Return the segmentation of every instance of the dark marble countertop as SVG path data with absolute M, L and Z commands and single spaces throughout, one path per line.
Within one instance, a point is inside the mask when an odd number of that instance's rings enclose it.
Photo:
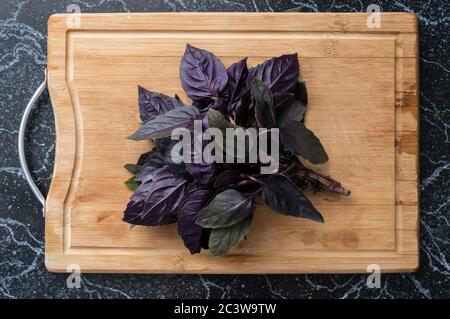
M 259 298 L 450 298 L 450 292 L 450 84 L 449 40 L 450 7 L 446 1 L 432 0 L 375 1 L 385 11 L 399 11 L 416 12 L 420 22 L 420 146 L 421 265 L 418 272 L 410 274 L 383 274 L 380 289 L 367 289 L 365 275 L 133 275 L 82 275 L 81 289 L 66 289 L 66 274 L 49 273 L 44 267 L 44 224 L 40 205 L 29 190 L 20 168 L 16 144 L 20 117 L 27 102 L 43 78 L 47 51 L 47 21 L 50 14 L 66 12 L 70 4 L 78 5 L 83 12 L 218 11 L 282 11 L 296 6 L 306 12 L 327 11 L 362 12 L 374 1 L 356 0 L 291 0 L 287 1 L 255 0 L 179 0 L 133 1 L 115 0 L 79 0 L 61 1 L 3 0 L 0 5 L 0 298 L 131 298 L 135 297 L 156 298 Z M 54 123 L 51 105 L 47 93 L 40 100 L 28 126 L 26 144 L 28 161 L 33 175 L 40 188 L 46 193 L 51 178 L 54 154 Z

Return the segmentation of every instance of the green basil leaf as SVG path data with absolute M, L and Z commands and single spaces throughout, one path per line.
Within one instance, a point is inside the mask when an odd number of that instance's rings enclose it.
M 247 234 L 250 228 L 252 220 L 252 214 L 244 219 L 237 223 L 229 227 L 213 229 L 211 232 L 209 240 L 209 248 L 212 254 L 216 256 L 221 256 L 226 254 L 230 249 L 238 244 Z
M 233 127 L 231 123 L 225 119 L 225 117 L 222 112 L 219 111 L 212 108 L 208 110 L 208 127 L 212 127 L 222 129 L 231 128 Z
M 289 121 L 279 129 L 282 142 L 290 152 L 291 151 L 315 164 L 321 164 L 328 161 L 328 156 L 323 147 L 319 139 L 315 136 L 313 132 L 306 128 L 302 122 L 298 121 Z
M 280 174 L 273 174 L 268 179 L 261 183 L 262 187 L 262 195 L 267 205 L 275 211 L 285 215 L 306 218 L 323 223 L 324 221 L 321 215 L 309 200 L 288 177 Z
M 254 197 L 247 196 L 233 189 L 229 189 L 216 195 L 213 199 L 201 212 L 197 219 L 197 224 L 205 228 L 213 228 L 211 229 L 228 227 L 242 220 L 249 215 L 254 208 Z
M 275 112 L 278 113 L 279 110 L 278 109 L 282 107 L 287 103 L 290 103 L 294 98 L 294 94 L 292 93 L 282 93 L 278 94 L 274 94 L 273 97 L 273 107 Z
M 276 126 L 275 122 L 275 118 L 273 110 L 273 99 L 272 94 L 270 90 L 264 82 L 257 79 L 254 79 L 252 83 L 251 90 L 251 94 L 255 102 L 255 116 L 258 123 L 260 127 L 267 128 L 272 128 Z
M 141 183 L 135 179 L 135 176 L 132 176 L 132 177 L 125 181 L 124 183 L 129 189 L 133 191 L 137 189 L 140 185 Z
M 125 164 L 124 167 L 127 170 L 132 174 L 134 174 L 134 175 L 138 173 L 142 167 L 142 165 L 130 164 Z
M 285 125 L 290 121 L 302 121 L 306 110 L 306 106 L 298 99 L 294 97 L 281 105 L 277 110 L 277 122 L 279 127 L 283 127 Z
M 298 82 L 296 86 L 294 87 L 294 91 L 295 97 L 301 101 L 305 107 L 308 103 L 308 96 L 306 86 L 304 82 Z

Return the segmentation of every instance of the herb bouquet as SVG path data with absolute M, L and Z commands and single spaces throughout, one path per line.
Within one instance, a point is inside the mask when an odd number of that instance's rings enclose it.
M 301 217 L 323 222 L 323 218 L 301 190 L 311 186 L 315 191 L 325 190 L 345 195 L 351 194 L 340 183 L 304 166 L 297 156 L 316 164 L 326 163 L 328 157 L 319 139 L 304 125 L 304 117 L 308 101 L 305 84 L 299 81 L 299 66 L 297 54 L 284 55 L 270 59 L 252 68 L 247 68 L 247 57 L 233 64 L 226 69 L 219 59 L 210 52 L 187 45 L 180 67 L 180 75 L 182 86 L 192 103 L 186 107 L 178 96 L 173 97 L 139 88 L 139 108 L 142 126 L 128 138 L 135 140 L 152 140 L 155 147 L 140 157 L 136 164 L 126 164 L 125 168 L 134 175 L 124 183 L 134 191 L 124 213 L 123 220 L 132 225 L 154 226 L 178 222 L 178 233 L 191 253 L 199 253 L 202 248 L 210 250 L 213 255 L 224 255 L 248 234 L 255 208 L 255 197 L 261 194 L 266 204 L 276 212 L 286 215 Z M 252 128 L 260 130 L 256 137 L 244 139 L 238 146 L 253 145 L 253 149 L 262 150 L 261 136 L 269 137 L 277 143 L 270 143 L 271 150 L 257 153 L 256 160 L 250 161 L 250 147 L 239 157 L 235 148 L 229 146 L 229 130 L 243 132 Z M 209 145 L 195 134 L 195 126 L 202 132 L 215 130 L 228 136 L 225 143 L 215 135 Z M 174 130 L 184 128 L 190 134 L 182 136 L 183 146 L 180 152 L 179 140 L 173 138 Z M 215 161 L 199 159 L 198 155 L 204 153 L 208 147 Z M 267 173 L 268 160 L 276 163 L 275 168 Z M 180 161 L 177 153 L 184 159 L 195 159 Z M 227 160 L 221 160 L 223 153 Z M 193 146 L 189 151 L 186 145 Z

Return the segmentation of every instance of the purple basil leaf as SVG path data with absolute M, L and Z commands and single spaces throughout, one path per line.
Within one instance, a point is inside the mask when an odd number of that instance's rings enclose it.
M 142 176 L 139 181 L 142 183 L 146 183 L 154 179 L 160 172 L 165 170 L 167 169 L 171 170 L 170 169 L 168 166 L 164 166 L 153 170 L 150 172 L 146 172 L 145 175 Z
M 273 100 L 271 92 L 264 82 L 256 79 L 252 83 L 251 90 L 251 94 L 255 102 L 255 116 L 258 123 L 260 127 L 265 128 L 272 128 L 276 126 L 274 113 L 273 108 Z
M 142 214 L 145 203 L 144 201 L 133 201 L 131 199 L 129 203 L 128 203 L 123 216 L 123 221 L 124 221 L 134 226 L 135 225 L 144 225 L 142 219 L 138 217 Z M 146 192 L 148 187 L 149 187 L 149 184 L 141 184 L 134 192 L 133 196 L 137 193 L 135 192 L 139 192 L 140 197 L 142 193 Z
M 196 224 L 196 220 L 204 205 L 206 205 L 211 196 L 212 192 L 200 189 L 193 192 L 187 196 L 179 211 L 178 218 L 178 233 L 182 238 L 186 247 L 187 247 L 192 254 L 199 253 L 201 248 L 202 227 Z
M 138 85 L 139 107 L 140 117 L 142 121 L 146 121 L 150 120 L 159 115 L 167 112 L 175 108 L 184 105 L 177 97 L 173 98 L 163 94 L 150 91 Z
M 265 82 L 274 94 L 277 94 L 291 91 L 295 86 L 297 84 L 299 76 L 299 66 L 297 54 L 291 54 L 287 55 L 284 55 L 267 60 L 263 63 L 249 69 L 248 83 L 250 83 L 255 78 L 256 78 Z
M 315 136 L 313 132 L 306 128 L 302 122 L 298 121 L 289 121 L 280 128 L 280 135 L 282 143 L 287 149 L 308 160 L 314 164 L 321 164 L 328 161 L 328 156 L 319 139 Z
M 216 174 L 216 167 L 214 163 L 186 163 L 185 166 L 188 173 L 199 183 L 203 185 L 207 185 L 208 184 L 213 180 Z
M 303 167 L 305 168 L 294 170 L 293 173 L 289 174 L 289 178 L 300 188 L 310 185 L 314 191 L 324 190 L 336 193 L 341 195 L 348 196 L 352 193 L 350 190 L 345 188 L 341 183 L 326 175 L 324 175 L 311 169 Z
M 211 100 L 202 100 L 200 101 L 194 101 L 193 100 L 192 105 L 198 108 L 202 112 L 207 110 L 214 105 L 214 102 L 211 102 Z
M 135 132 L 128 138 L 135 140 L 140 140 L 158 138 L 170 136 L 173 130 L 181 127 L 188 128 L 192 126 L 194 120 L 200 118 L 200 112 L 195 106 L 185 106 L 183 107 L 176 108 L 158 116 L 146 122 Z
M 128 223 L 132 225 L 143 225 L 142 221 L 140 218 L 145 204 L 145 200 L 151 188 L 151 182 L 150 184 L 151 179 L 145 183 L 141 183 L 141 185 L 135 189 L 126 208 L 123 216 L 123 220 Z
M 141 154 L 136 164 L 137 165 L 142 165 L 140 166 L 144 165 L 147 159 L 153 151 L 153 149 L 145 153 Z
M 228 79 L 227 73 L 223 64 L 216 56 L 209 52 L 192 46 L 187 44 L 184 56 L 183 56 L 180 67 L 180 75 L 182 86 L 188 97 L 189 97 L 194 101 L 198 101 L 212 99 L 217 100 L 221 92 L 225 89 Z
M 211 231 L 212 230 L 203 228 L 202 230 L 201 239 L 201 248 L 205 249 L 209 249 L 209 240 Z
M 279 154 L 279 159 L 281 164 L 287 164 L 292 162 L 290 161 L 294 161 L 298 160 L 296 156 L 293 152 L 287 150 L 285 146 L 284 145 L 280 145 Z
M 180 97 L 176 94 L 175 93 L 174 98 L 181 106 L 185 105 L 182 101 Z
M 163 167 L 164 165 L 164 161 L 160 154 L 157 150 L 156 147 L 149 152 L 145 154 L 146 158 L 142 161 L 143 163 L 141 169 L 137 172 L 136 176 L 136 180 L 139 181 L 144 182 L 150 179 L 153 176 L 149 174 L 151 174 L 156 170 Z
M 228 108 L 228 101 L 226 97 L 220 97 L 212 102 L 209 106 L 209 108 L 212 108 L 217 110 L 224 111 Z
M 185 164 L 186 171 L 190 174 L 199 185 L 207 185 L 213 180 L 216 175 L 216 168 L 215 163 L 208 163 L 203 157 L 203 153 L 205 146 L 209 144 L 211 141 L 203 140 L 202 135 L 198 135 L 192 134 L 191 139 L 191 143 L 190 162 Z M 207 129 L 209 125 L 207 116 L 204 116 L 203 129 Z M 212 110 L 210 109 L 207 113 L 208 113 Z M 219 113 L 219 111 L 213 111 Z
M 262 195 L 267 205 L 275 211 L 285 215 L 306 218 L 323 223 L 324 221 L 321 215 L 309 200 L 288 177 L 280 174 L 273 174 L 268 179 L 261 183 L 262 187 Z
M 162 211 L 166 214 L 171 214 L 175 215 L 183 198 L 183 195 L 186 189 L 188 182 L 182 178 L 174 175 L 170 167 L 166 170 L 164 168 L 154 176 L 152 183 L 155 187 L 155 191 L 150 193 L 146 200 L 146 204 L 144 208 L 144 215 L 148 212 L 150 212 L 155 209 L 157 211 Z M 161 197 L 161 202 L 156 200 Z
M 249 196 L 232 189 L 228 189 L 218 194 L 211 200 L 207 206 L 203 208 L 197 219 L 197 224 L 205 228 L 212 228 L 210 229 L 229 227 L 239 222 L 253 212 L 254 208 L 254 196 Z
M 171 137 L 165 137 L 163 138 L 158 138 L 154 139 L 155 146 L 162 158 L 165 164 L 172 164 L 173 162 L 171 155 L 172 148 L 180 141 L 175 139 L 173 140 L 172 141 Z
M 154 140 L 158 151 L 160 153 L 163 160 L 165 164 L 169 166 L 175 176 L 181 177 L 185 179 L 192 179 L 189 174 L 189 173 L 186 169 L 184 162 L 179 163 L 175 163 L 172 158 L 171 153 L 173 148 L 180 140 L 172 140 L 170 136 L 165 138 L 159 138 Z
M 249 127 L 249 120 L 252 118 L 251 113 L 251 99 L 250 90 L 248 89 L 243 95 L 240 100 L 236 102 L 229 106 L 230 110 L 231 113 L 235 115 L 234 118 L 236 124 L 245 127 Z
M 221 190 L 237 183 L 243 180 L 239 171 L 231 169 L 229 169 L 222 172 L 217 176 L 215 180 L 214 187 L 217 190 Z
M 136 225 L 154 226 L 168 224 L 175 222 L 177 217 L 176 214 L 183 196 L 186 187 L 187 181 L 179 177 L 174 176 L 170 169 L 166 168 L 158 172 L 151 181 L 141 184 L 136 190 L 125 212 L 124 219 L 127 222 Z
M 156 178 L 160 178 L 163 174 L 167 174 L 171 171 L 165 166 L 154 171 L 151 177 L 147 178 L 144 182 L 142 182 L 140 186 L 136 189 L 131 198 L 129 204 L 136 204 L 142 202 L 144 202 L 150 190 L 149 186 L 151 181 Z
M 240 111 L 242 104 L 242 100 L 238 100 L 238 101 L 232 103 L 227 106 L 227 113 L 232 114 L 236 114 L 236 115 L 240 113 Z M 235 120 L 235 117 L 234 118 Z
M 229 104 L 235 103 L 240 100 L 243 94 L 248 90 L 247 86 L 247 82 L 248 70 L 246 62 L 247 62 L 247 57 L 237 62 L 228 67 L 227 71 L 228 77 L 228 98 Z

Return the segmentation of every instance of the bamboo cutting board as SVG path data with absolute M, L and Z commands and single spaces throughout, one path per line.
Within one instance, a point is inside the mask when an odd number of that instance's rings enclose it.
M 418 101 L 417 60 L 418 54 L 417 21 L 414 15 L 401 13 L 382 13 L 380 29 L 369 29 L 366 24 L 367 14 L 246 13 L 143 13 L 139 14 L 83 14 L 77 17 L 63 14 L 53 15 L 49 20 L 48 54 L 49 86 L 56 122 L 56 154 L 54 174 L 46 206 L 46 266 L 51 271 L 67 271 L 69 265 L 78 265 L 83 272 L 190 273 L 341 273 L 366 272 L 368 265 L 378 264 L 383 272 L 414 271 L 418 266 L 417 118 Z M 213 257 L 206 251 L 191 257 L 178 236 L 174 225 L 151 228 L 138 227 L 132 230 L 120 218 L 131 194 L 122 183 L 129 177 L 122 165 L 136 160 L 150 145 L 146 142 L 134 142 L 124 138 L 138 128 L 137 85 L 170 95 L 176 93 L 187 103 L 179 78 L 179 65 L 186 43 L 212 51 L 227 65 L 247 55 L 251 66 L 273 56 L 298 52 L 302 78 L 307 85 L 310 100 L 306 123 L 320 138 L 331 160 L 320 169 L 343 183 L 353 194 L 348 198 L 327 193 L 308 194 L 325 218 L 325 225 L 272 212 L 260 202 L 248 238 L 224 257 Z

